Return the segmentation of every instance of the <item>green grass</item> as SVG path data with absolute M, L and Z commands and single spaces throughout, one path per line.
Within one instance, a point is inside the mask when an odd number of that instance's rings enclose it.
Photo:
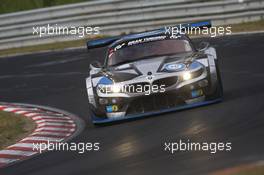
M 232 32 L 240 32 L 255 31 L 264 30 L 264 20 L 260 20 L 260 21 L 251 22 L 247 22 L 239 24 L 235 24 L 231 25 L 232 27 Z
M 9 145 L 16 143 L 19 140 L 23 138 L 29 134 L 34 130 L 35 126 L 34 122 L 27 118 L 18 116 L 14 114 L 1 111 L 0 112 L 0 150 L 4 148 Z
M 97 35 L 94 37 L 90 38 L 86 37 L 85 39 L 75 40 L 71 41 L 59 42 L 48 44 L 44 44 L 32 46 L 23 47 L 19 48 L 14 48 L 10 49 L 0 50 L 0 56 L 5 56 L 17 54 L 24 53 L 29 53 L 43 51 L 58 50 L 62 50 L 66 48 L 81 47 L 86 47 L 86 43 L 87 41 L 92 39 L 108 37 L 107 35 Z
M 73 40 L 75 41 L 60 42 L 49 44 L 43 44 L 34 46 L 30 46 L 19 48 L 15 48 L 3 50 L 0 51 L 0 56 L 6 55 L 4 56 L 11 55 L 21 53 L 27 53 L 43 51 L 52 50 L 60 50 L 67 48 L 76 47 L 85 46 L 87 40 Z
M 0 14 L 7 13 L 22 11 L 35 9 L 40 8 L 49 7 L 59 5 L 69 4 L 73 3 L 84 2 L 88 0 L 1 0 L 0 7 Z
M 1 0 L 0 7 L 0 14 L 16 12 L 21 11 L 36 9 L 41 8 L 49 7 L 53 6 L 69 4 L 74 3 L 78 3 L 87 1 L 89 0 Z M 220 0 L 199 0 L 198 2 L 218 1 Z
M 78 3 L 87 1 L 89 0 L 1 0 L 0 7 L 0 14 L 7 13 L 22 11 L 35 9 L 40 8 L 50 7 L 53 6 L 69 4 L 74 3 Z M 217 1 L 221 1 L 219 0 L 200 0 L 197 2 L 204 2 Z

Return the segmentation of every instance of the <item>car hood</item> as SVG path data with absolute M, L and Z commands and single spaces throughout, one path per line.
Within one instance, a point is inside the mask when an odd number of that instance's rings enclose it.
M 140 76 L 145 76 L 154 75 L 159 72 L 162 67 L 165 63 L 174 62 L 180 62 L 178 63 L 194 60 L 199 57 L 204 57 L 204 55 L 197 53 L 193 54 L 187 53 L 183 53 L 185 54 L 181 54 L 170 56 L 163 56 L 153 57 L 145 59 L 142 59 L 138 61 L 132 62 L 109 68 L 99 73 L 101 75 L 107 77 L 112 80 L 116 82 L 120 82 L 130 80 L 136 78 Z

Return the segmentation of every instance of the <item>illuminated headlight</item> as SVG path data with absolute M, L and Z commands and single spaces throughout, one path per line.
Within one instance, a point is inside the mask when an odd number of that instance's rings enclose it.
M 112 93 L 120 93 L 122 89 L 122 87 L 118 85 L 115 84 L 107 85 L 100 84 L 99 86 L 98 84 L 97 91 L 101 93 L 107 93 L 105 94 Z
M 165 65 L 164 68 L 165 70 L 170 71 L 178 71 L 182 70 L 186 68 L 186 65 L 182 63 L 169 63 Z
M 188 72 L 184 72 L 182 76 L 183 80 L 186 81 L 191 79 L 192 77 L 191 73 L 187 71 Z

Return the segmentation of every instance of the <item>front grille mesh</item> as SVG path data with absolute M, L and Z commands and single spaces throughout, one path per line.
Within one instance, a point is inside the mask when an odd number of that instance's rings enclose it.
M 156 93 L 158 94 L 154 94 L 147 96 L 143 96 L 140 98 L 136 99 L 131 102 L 127 111 L 127 114 L 135 114 L 147 112 L 160 110 L 167 109 L 174 107 L 175 107 L 180 104 L 184 104 L 184 102 L 180 97 L 176 98 L 176 94 L 170 94 L 172 93 L 167 94 L 161 93 L 163 94 Z
M 151 86 L 155 85 L 159 87 L 160 90 L 161 86 L 163 87 L 161 88 L 166 88 L 173 85 L 177 83 L 178 77 L 166 77 L 168 78 L 164 78 L 156 80 L 151 84 L 147 82 L 142 82 L 130 84 L 125 86 L 125 91 L 129 93 L 139 93 L 135 90 L 140 87 L 146 91 L 149 91 L 150 86 L 153 85 Z
M 165 88 L 166 88 L 173 85 L 177 83 L 178 77 L 174 76 L 175 77 L 169 77 L 156 80 L 153 82 L 153 85 L 158 85 L 159 87 L 162 86 Z

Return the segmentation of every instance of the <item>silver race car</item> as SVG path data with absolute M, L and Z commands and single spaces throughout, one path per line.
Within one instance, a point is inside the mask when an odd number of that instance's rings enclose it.
M 112 39 L 110 46 L 109 44 L 104 66 L 99 63 L 95 62 L 90 65 L 90 75 L 86 80 L 86 84 L 89 102 L 91 109 L 93 123 L 103 123 L 151 115 L 178 110 L 214 103 L 220 101 L 223 94 L 222 86 L 215 49 L 204 42 L 202 48 L 196 49 L 189 38 L 185 35 L 177 35 L 177 37 L 173 37 L 165 32 L 157 31 L 129 35 L 116 39 Z

